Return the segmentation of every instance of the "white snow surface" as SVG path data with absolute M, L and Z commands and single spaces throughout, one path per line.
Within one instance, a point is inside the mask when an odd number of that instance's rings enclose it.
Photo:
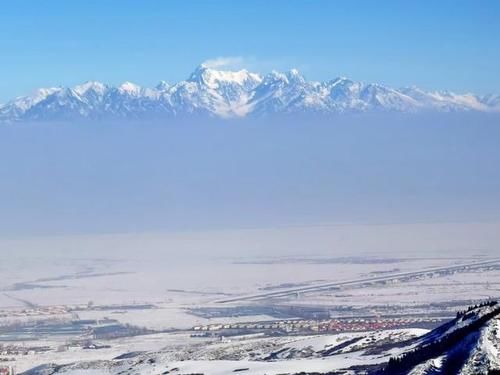
M 352 366 L 376 364 L 386 362 L 392 353 L 367 354 L 365 351 L 379 341 L 384 339 L 398 342 L 419 336 L 428 330 L 409 329 L 375 332 L 344 333 L 335 335 L 262 338 L 234 338 L 229 342 L 206 341 L 201 343 L 193 343 L 186 337 L 183 345 L 171 339 L 172 344 L 158 352 L 147 353 L 127 360 L 98 361 L 94 358 L 80 363 L 73 363 L 61 358 L 58 363 L 67 363 L 56 373 L 75 374 L 116 374 L 121 373 L 159 374 L 165 371 L 182 374 L 201 373 L 208 375 L 230 374 L 241 371 L 246 374 L 284 374 L 305 371 L 326 372 L 339 369 L 346 369 Z M 354 343 L 346 346 L 334 354 L 323 356 L 322 352 L 354 339 L 359 339 Z M 275 360 L 265 359 L 269 354 L 278 351 L 286 353 L 286 357 L 280 357 Z

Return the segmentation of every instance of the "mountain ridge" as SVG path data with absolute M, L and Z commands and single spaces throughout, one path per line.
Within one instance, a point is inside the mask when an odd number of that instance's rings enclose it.
M 310 113 L 327 115 L 332 114 L 383 112 L 413 113 L 427 111 L 450 112 L 471 111 L 500 113 L 500 95 L 457 94 L 447 91 L 425 91 L 413 86 L 398 89 L 375 83 L 363 83 L 340 77 L 325 81 L 308 81 L 296 68 L 286 72 L 273 71 L 263 75 L 243 69 L 236 71 L 214 69 L 201 63 L 187 79 L 173 84 L 162 81 L 153 88 L 142 87 L 127 81 L 116 87 L 97 81 L 88 81 L 73 87 L 55 87 L 35 89 L 31 95 L 18 97 L 0 106 L 0 122 L 7 122 L 43 120 L 109 119 L 169 118 L 173 117 L 199 115 L 220 118 L 241 118 L 249 116 L 264 116 L 278 114 Z

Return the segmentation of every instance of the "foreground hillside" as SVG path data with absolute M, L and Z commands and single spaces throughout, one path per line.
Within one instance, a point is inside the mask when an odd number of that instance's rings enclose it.
M 422 341 L 415 347 L 398 356 L 392 358 L 380 373 L 389 375 L 396 374 L 411 374 L 415 375 L 426 374 L 461 374 L 465 375 L 497 373 L 500 369 L 500 320 L 498 316 L 500 312 L 500 308 L 495 302 L 481 306 L 471 308 L 467 311 L 458 313 L 456 319 L 442 326 L 422 337 Z
M 70 374 L 228 374 L 236 373 L 251 374 L 296 374 L 300 373 L 347 374 L 409 374 L 416 375 L 445 374 L 450 375 L 497 374 L 500 369 L 500 308 L 494 301 L 458 313 L 455 319 L 429 332 L 419 329 L 406 329 L 330 335 L 273 337 L 244 339 L 235 338 L 205 345 L 180 346 L 174 351 L 147 353 L 125 353 L 110 361 L 79 362 L 63 365 L 50 364 L 39 366 L 25 373 L 29 375 Z

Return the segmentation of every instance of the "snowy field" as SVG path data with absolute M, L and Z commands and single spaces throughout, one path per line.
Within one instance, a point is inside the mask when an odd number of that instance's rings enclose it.
M 76 335 L 43 333 L 31 335 L 29 343 L 14 340 L 0 333 L 3 344 L 21 347 L 47 346 L 51 349 L 43 353 L 31 352 L 21 355 L 1 355 L 20 371 L 44 363 L 71 363 L 75 358 L 89 360 L 109 360 L 126 352 L 159 350 L 165 348 L 204 348 L 210 343 L 211 351 L 219 345 L 235 348 L 235 343 L 216 344 L 213 337 L 191 337 L 193 327 L 207 325 L 228 325 L 232 323 L 265 322 L 305 317 L 294 313 L 299 308 L 329 312 L 332 317 L 392 316 L 397 315 L 422 316 L 433 314 L 452 316 L 458 307 L 472 302 L 500 296 L 500 264 L 495 263 L 500 239 L 500 223 L 477 223 L 473 224 L 345 225 L 203 232 L 56 237 L 1 240 L 0 249 L 6 255 L 0 266 L 0 327 L 54 321 L 69 323 L 75 320 L 109 320 L 151 330 L 145 335 L 96 340 L 105 347 L 97 350 L 85 350 L 67 343 L 87 337 L 85 332 Z M 355 280 L 366 280 L 338 287 L 284 295 L 223 303 L 228 300 L 331 283 L 343 283 Z M 220 352 L 212 357 L 208 351 L 197 349 L 207 355 L 193 362 L 188 355 L 174 365 L 188 372 L 198 372 L 201 361 L 221 357 Z M 249 358 L 237 358 L 243 362 L 220 361 L 216 368 L 230 370 L 243 366 L 259 372 L 261 364 L 251 362 Z M 322 371 L 328 358 L 309 359 L 303 370 Z M 283 373 L 283 367 L 273 364 L 266 366 L 266 373 Z M 355 365 L 356 360 L 347 356 L 334 359 Z M 243 339 L 245 346 L 256 342 Z M 211 363 L 203 363 L 203 368 L 211 368 Z M 474 266 L 477 262 L 491 262 L 484 265 Z M 439 272 L 421 273 L 438 268 Z M 382 281 L 366 282 L 374 277 Z
M 296 371 L 326 371 L 360 365 L 375 364 L 387 361 L 389 356 L 399 353 L 402 349 L 393 350 L 376 354 L 368 354 L 368 350 L 378 345 L 385 340 L 393 343 L 405 341 L 425 334 L 428 330 L 408 329 L 377 332 L 350 333 L 335 335 L 271 338 L 236 338 L 232 341 L 220 342 L 213 340 L 197 342 L 184 335 L 172 334 L 152 337 L 140 344 L 120 341 L 114 350 L 109 350 L 98 355 L 90 354 L 84 357 L 85 361 L 102 361 L 93 365 L 101 374 L 114 374 L 126 369 L 132 363 L 140 365 L 134 368 L 144 374 L 157 374 L 161 372 L 176 369 L 181 373 L 227 374 L 246 367 L 251 374 L 275 374 Z M 141 367 L 141 354 L 124 363 L 118 364 L 110 360 L 131 344 L 134 350 L 149 349 L 147 356 L 155 359 L 147 361 Z M 74 362 L 75 353 L 55 353 L 49 357 L 39 356 L 34 360 L 42 363 L 54 362 L 70 365 Z M 21 360 L 18 364 L 19 368 L 29 368 L 34 358 Z M 273 361 L 267 360 L 272 353 L 280 353 Z M 71 373 L 79 373 L 77 364 Z M 158 346 L 161 341 L 164 346 Z

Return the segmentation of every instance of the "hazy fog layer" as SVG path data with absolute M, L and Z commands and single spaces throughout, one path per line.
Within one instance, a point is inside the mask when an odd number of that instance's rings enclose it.
M 197 121 L 166 124 L 14 124 L 0 128 L 0 235 L 4 238 L 21 238 L 28 235 L 55 235 L 104 233 L 226 230 L 238 228 L 268 228 L 280 226 L 326 223 L 411 223 L 500 221 L 500 122 L 498 116 L 449 114 L 441 115 L 339 117 L 328 120 L 313 119 L 242 121 Z
M 155 260 L 155 264 L 164 267 L 187 262 L 193 264 L 220 259 L 226 262 L 232 259 L 241 261 L 265 258 L 292 257 L 306 259 L 317 257 L 324 258 L 369 257 L 449 258 L 453 261 L 465 256 L 498 256 L 500 240 L 500 222 L 488 223 L 446 223 L 367 225 L 332 225 L 254 229 L 245 229 L 202 231 L 191 231 L 172 233 L 133 233 L 123 234 L 46 236 L 0 240 L 0 252 L 7 255 L 10 261 L 18 260 L 22 263 L 29 259 L 45 261 L 53 259 L 106 259 L 129 260 L 140 259 Z

